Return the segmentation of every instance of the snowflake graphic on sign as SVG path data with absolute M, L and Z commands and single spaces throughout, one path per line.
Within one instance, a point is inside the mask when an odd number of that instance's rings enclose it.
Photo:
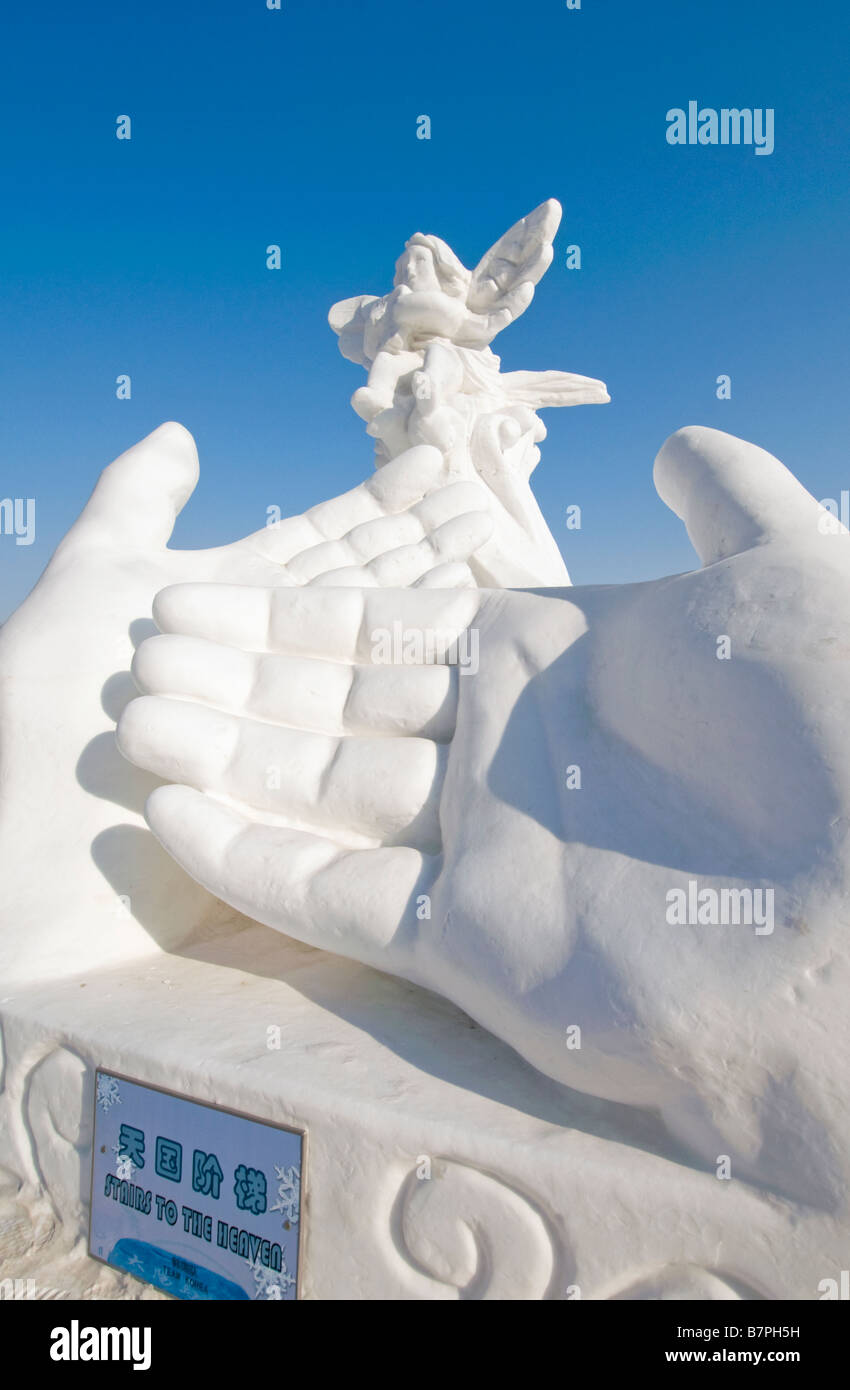
M 284 1167 L 274 1164 L 278 1186 L 277 1190 L 278 1201 L 271 1206 L 270 1210 L 281 1212 L 284 1226 L 292 1227 L 298 1224 L 300 1217 L 300 1173 L 295 1166 Z
M 121 1103 L 121 1097 L 119 1084 L 115 1077 L 99 1074 L 97 1080 L 97 1092 L 96 1096 L 97 1104 L 103 1112 L 107 1112 L 115 1103 Z
M 246 1260 L 245 1262 L 251 1270 L 254 1279 L 255 1287 L 254 1300 L 282 1300 L 285 1289 L 295 1284 L 295 1278 L 289 1274 L 285 1261 L 282 1261 L 282 1267 L 280 1271 L 274 1271 L 261 1264 L 258 1258 L 256 1261 Z

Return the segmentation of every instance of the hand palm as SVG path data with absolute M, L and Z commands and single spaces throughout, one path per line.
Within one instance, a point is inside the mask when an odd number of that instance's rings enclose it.
M 1 937 L 4 977 L 85 970 L 152 948 L 152 938 L 168 948 L 211 917 L 218 905 L 159 850 L 144 827 L 143 806 L 157 779 L 125 762 L 115 749 L 113 723 L 136 690 L 128 673 L 134 645 L 151 630 L 150 609 L 156 591 L 176 582 L 213 580 L 235 584 L 314 585 L 332 578 L 335 584 L 472 583 L 464 560 L 490 532 L 489 519 L 469 507 L 486 505 L 485 493 L 441 486 L 442 462 L 435 450 L 416 449 L 352 492 L 230 545 L 204 551 L 177 551 L 166 548 L 174 520 L 196 485 L 198 468 L 194 442 L 181 425 L 164 425 L 105 469 L 89 503 L 60 546 L 36 588 L 0 632 L 2 763 L 0 786 L 2 871 L 8 928 Z M 48 876 L 34 868 L 49 862 Z
M 352 724 L 351 685 L 319 747 L 290 709 L 283 745 L 261 711 L 220 687 L 205 697 L 235 718 L 184 704 L 205 681 L 203 639 L 190 669 L 181 642 L 209 638 L 259 649 L 236 607 L 223 618 L 193 587 L 161 596 L 160 625 L 196 636 L 154 638 L 140 672 L 143 688 L 182 700 L 144 699 L 129 708 L 120 733 L 127 755 L 172 779 L 179 747 L 186 780 L 217 799 L 174 786 L 155 793 L 148 815 L 161 841 L 192 873 L 243 911 L 308 941 L 411 977 L 451 997 L 551 1076 L 602 1097 L 661 1109 L 680 1137 L 712 1164 L 721 1151 L 778 1188 L 798 1180 L 776 1135 L 827 1124 L 832 1068 L 801 1096 L 795 1073 L 839 996 L 825 966 L 840 959 L 850 770 L 840 742 L 850 696 L 846 659 L 850 641 L 841 585 L 849 570 L 847 537 L 822 537 L 817 504 L 768 455 L 712 431 L 674 436 L 656 465 L 660 491 L 685 520 L 706 568 L 644 585 L 537 593 L 360 596 L 319 630 L 317 612 L 289 611 L 282 595 L 264 628 L 281 668 L 319 656 L 363 668 L 374 731 Z M 410 673 L 367 667 L 369 635 L 398 617 L 410 626 L 479 630 L 481 665 L 475 676 L 419 667 L 434 689 L 413 711 Z M 741 924 L 671 924 L 668 894 L 693 880 L 705 888 L 775 889 L 777 922 L 772 935 Z M 321 763 L 312 801 L 292 782 L 272 797 L 257 796 L 254 762 L 273 756 Z M 195 736 L 203 749 L 224 738 L 231 752 L 214 767 L 185 753 Z M 811 1189 L 822 1196 L 829 1182 L 823 1145 Z M 209 668 L 223 678 L 233 658 L 217 646 Z M 788 1007 L 795 1007 L 795 1040 L 786 1035 Z M 322 729 L 322 682 L 312 724 Z M 582 1046 L 567 1045 L 577 1025 Z

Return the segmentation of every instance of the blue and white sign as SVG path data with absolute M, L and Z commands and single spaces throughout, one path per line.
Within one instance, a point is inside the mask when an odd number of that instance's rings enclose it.
M 97 1070 L 89 1250 L 92 1255 L 181 1299 L 293 1299 L 297 1298 L 300 1233 L 300 1208 L 304 1134 L 180 1096 L 117 1075 Z

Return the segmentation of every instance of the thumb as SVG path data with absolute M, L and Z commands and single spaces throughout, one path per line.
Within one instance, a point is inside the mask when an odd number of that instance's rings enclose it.
M 197 450 L 191 434 L 177 422 L 166 422 L 119 456 L 103 470 L 83 511 L 57 550 L 57 556 L 79 546 L 137 550 L 164 548 L 172 532 L 176 518 L 195 488 L 199 472 Z
M 693 426 L 676 431 L 663 445 L 655 460 L 654 481 L 659 496 L 684 522 L 693 545 L 704 566 L 762 544 L 777 537 L 799 538 L 809 532 L 816 541 L 822 508 L 781 462 L 759 447 L 713 428 Z

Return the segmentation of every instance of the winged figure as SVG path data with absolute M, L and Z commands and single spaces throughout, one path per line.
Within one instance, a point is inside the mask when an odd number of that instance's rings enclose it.
M 434 235 L 418 233 L 411 237 L 396 265 L 393 291 L 382 297 L 362 295 L 334 304 L 328 317 L 344 357 L 369 369 L 368 384 L 357 391 L 351 404 L 368 423 L 392 405 L 396 388 L 403 377 L 421 368 L 429 345 L 438 342 L 481 353 L 501 330 L 521 315 L 531 302 L 536 284 L 552 262 L 554 236 L 561 218 L 560 204 L 551 198 L 510 228 L 484 256 L 473 272 L 468 270 L 444 241 Z M 515 372 L 502 375 L 501 392 L 533 407 L 609 401 L 604 382 L 566 372 Z M 478 372 L 499 371 L 498 359 L 489 352 Z
M 483 478 L 525 533 L 550 550 L 560 580 L 567 572 L 527 484 L 528 476 L 541 457 L 537 445 L 547 432 L 536 411 L 545 407 L 607 402 L 610 398 L 602 380 L 560 371 L 501 371 L 500 359 L 489 346 L 495 336 L 524 312 L 553 257 L 553 240 L 562 216 L 559 202 L 549 199 L 511 227 L 470 272 L 443 239 L 431 234 L 413 234 L 396 264 L 393 290 L 384 296 L 362 295 L 334 304 L 328 317 L 344 357 L 368 369 L 368 382 L 353 393 L 351 404 L 376 442 L 376 462 L 379 467 L 415 444 L 433 444 L 444 456 L 448 478 Z

